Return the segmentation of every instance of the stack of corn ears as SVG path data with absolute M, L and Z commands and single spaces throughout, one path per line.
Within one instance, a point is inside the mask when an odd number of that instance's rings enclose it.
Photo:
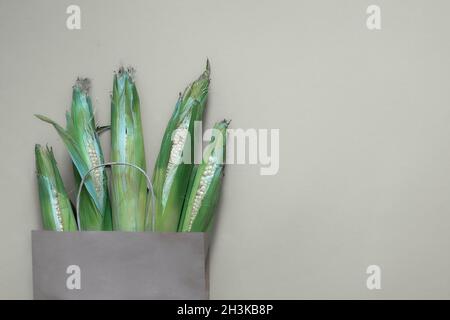
M 66 113 L 66 120 L 67 124 L 65 129 L 52 120 L 41 115 L 37 115 L 38 118 L 53 125 L 56 130 L 62 139 L 71 157 L 74 167 L 74 174 L 77 184 L 81 182 L 81 177 L 87 176 L 89 170 L 104 163 L 103 153 L 99 141 L 98 133 L 97 133 L 91 101 L 89 95 L 89 83 L 88 79 L 78 79 L 73 87 L 73 91 L 71 111 Z M 87 178 L 83 187 L 80 199 L 80 219 L 79 224 L 80 230 L 112 230 L 110 201 L 109 200 L 107 178 L 105 168 L 101 167 L 92 171 Z
M 111 162 L 118 164 L 112 166 L 110 198 L 105 168 L 100 166 L 105 163 L 99 140 L 100 129 L 96 126 L 89 93 L 89 80 L 79 78 L 73 88 L 71 111 L 66 114 L 67 124 L 65 129 L 49 118 L 37 114 L 39 119 L 52 124 L 62 139 L 72 159 L 77 186 L 86 175 L 80 198 L 78 226 L 80 230 L 103 230 L 136 231 L 152 230 L 162 232 L 205 232 L 211 227 L 223 177 L 226 142 L 226 132 L 229 122 L 225 120 L 218 123 L 214 126 L 212 139 L 205 150 L 202 164 L 194 165 L 194 126 L 196 121 L 202 121 L 207 99 L 210 80 L 210 66 L 208 61 L 206 68 L 199 78 L 189 85 L 180 96 L 165 131 L 153 174 L 153 187 L 155 195 L 155 209 L 147 215 L 148 193 L 145 175 L 135 168 L 122 164 L 129 164 L 146 170 L 146 166 L 139 97 L 133 77 L 133 70 L 121 68 L 114 76 L 111 104 Z M 36 146 L 36 162 L 42 215 L 45 229 L 57 231 L 75 231 L 77 226 L 72 207 L 64 187 L 51 150 Z

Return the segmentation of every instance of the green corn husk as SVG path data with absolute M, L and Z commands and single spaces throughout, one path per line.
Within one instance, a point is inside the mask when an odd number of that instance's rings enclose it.
M 101 230 L 106 231 L 112 231 L 112 223 L 111 206 L 108 193 L 105 211 L 105 215 L 103 215 L 96 206 L 94 201 L 87 190 L 85 186 L 82 189 L 80 196 L 79 206 L 81 225 L 81 230 L 88 231 L 97 231 Z M 77 193 L 81 182 L 81 178 L 74 164 L 73 169 L 76 187 Z
M 54 231 L 76 231 L 77 227 L 71 204 L 63 183 L 51 148 L 35 145 L 35 151 L 36 165 L 41 212 L 42 216 L 44 229 Z
M 207 60 L 206 69 L 198 79 L 188 86 L 178 100 L 173 113 L 166 128 L 162 141 L 159 154 L 156 162 L 153 177 L 153 185 L 155 193 L 155 197 L 156 223 L 155 230 L 162 232 L 176 232 L 177 230 L 190 175 L 194 166 L 194 125 L 195 121 L 201 121 L 205 107 L 210 79 L 210 66 Z M 190 161 L 182 161 L 184 157 L 190 157 Z M 188 156 L 183 153 L 189 152 Z
M 66 130 L 48 118 L 37 114 L 38 118 L 53 125 L 62 139 L 66 146 L 72 159 L 74 166 L 74 175 L 78 190 L 79 184 L 82 176 L 86 175 L 88 171 L 94 167 L 104 163 L 103 153 L 100 144 L 98 134 L 96 130 L 94 115 L 91 102 L 89 95 L 89 87 L 90 83 L 88 79 L 77 79 L 73 89 L 71 111 L 66 113 Z M 85 181 L 80 197 L 80 204 L 79 213 L 81 230 L 111 230 L 112 228 L 110 203 L 108 191 L 108 184 L 105 168 L 101 167 L 92 171 Z
M 214 215 L 214 211 L 220 195 L 221 182 L 223 177 L 226 148 L 226 131 L 230 121 L 223 120 L 214 126 L 214 133 L 209 144 L 205 149 L 204 160 L 198 167 L 191 181 L 183 210 L 182 218 L 178 230 L 180 232 L 206 232 L 211 228 Z
M 132 75 L 133 69 L 124 70 L 122 67 L 114 77 L 111 110 L 111 139 L 112 143 L 111 156 L 111 162 L 122 162 L 133 164 L 146 171 L 146 166 L 143 136 L 141 120 L 139 96 Z M 113 221 L 114 229 L 122 231 L 144 231 L 147 219 L 145 209 L 146 209 L 147 191 L 146 179 L 144 175 L 136 169 L 128 166 L 112 166 L 112 182 L 111 186 L 112 193 Z

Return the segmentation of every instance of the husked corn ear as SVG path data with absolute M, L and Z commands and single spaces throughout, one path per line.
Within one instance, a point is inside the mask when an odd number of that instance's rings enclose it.
M 64 186 L 51 148 L 35 145 L 36 171 L 38 181 L 39 197 L 44 230 L 59 231 L 76 231 L 77 227 L 71 204 Z
M 122 67 L 114 77 L 113 89 L 111 107 L 111 161 L 133 164 L 146 171 L 145 154 L 140 109 L 140 103 L 138 93 L 133 78 L 133 69 L 124 70 Z M 135 168 L 124 166 L 112 166 L 112 172 L 111 191 L 113 214 L 113 224 L 115 230 L 124 231 L 144 231 L 147 218 L 145 210 L 146 208 L 147 188 L 145 176 Z
M 230 121 L 224 120 L 215 124 L 211 141 L 205 149 L 203 162 L 197 168 L 190 184 L 183 210 L 182 219 L 178 231 L 183 232 L 205 232 L 210 228 L 214 215 L 214 211 L 220 195 L 220 190 L 223 176 L 226 147 L 226 131 Z
M 104 158 L 96 128 L 93 110 L 89 92 L 90 80 L 83 78 L 78 78 L 73 88 L 71 111 L 66 113 L 66 130 L 53 121 L 46 117 L 38 115 L 38 118 L 53 125 L 65 144 L 68 150 L 74 165 L 74 177 L 78 186 L 82 177 L 92 168 L 104 163 Z M 80 230 L 111 230 L 111 212 L 108 188 L 107 176 L 104 168 L 97 168 L 90 173 L 84 184 L 80 198 Z
M 199 78 L 188 86 L 180 96 L 176 104 L 175 109 L 169 121 L 164 134 L 153 174 L 153 185 L 155 192 L 156 223 L 155 230 L 162 232 L 174 232 L 177 230 L 180 218 L 182 212 L 182 208 L 191 172 L 194 166 L 194 122 L 202 120 L 203 114 L 205 108 L 210 80 L 210 68 L 209 61 L 207 61 L 206 68 Z M 190 161 L 182 161 L 187 158 Z

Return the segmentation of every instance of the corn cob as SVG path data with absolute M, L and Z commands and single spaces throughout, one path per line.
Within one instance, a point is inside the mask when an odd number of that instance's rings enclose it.
M 87 174 L 88 170 L 103 163 L 104 159 L 95 124 L 91 101 L 89 95 L 89 86 L 90 84 L 88 79 L 77 79 L 73 89 L 72 102 L 71 111 L 66 113 L 66 129 L 64 129 L 56 123 L 48 118 L 37 114 L 38 118 L 53 125 L 63 140 L 68 150 L 74 165 L 74 170 L 75 180 L 78 186 L 83 175 Z M 80 230 L 111 230 L 111 210 L 109 200 L 106 172 L 104 168 L 98 168 L 91 172 L 84 185 L 80 198 Z
M 44 229 L 55 231 L 76 231 L 77 227 L 71 204 L 64 186 L 51 148 L 35 145 L 35 151 L 36 165 L 40 204 Z
M 226 131 L 230 121 L 224 120 L 215 124 L 214 129 L 214 133 L 209 144 L 205 149 L 203 162 L 198 167 L 190 185 L 184 207 L 181 221 L 178 230 L 180 232 L 205 232 L 211 227 L 214 214 L 215 207 L 219 199 L 221 184 L 223 176 L 226 147 Z
M 181 94 L 176 104 L 175 109 L 167 126 L 164 134 L 153 174 L 153 185 L 155 192 L 156 206 L 156 223 L 155 230 L 163 232 L 176 232 L 182 211 L 182 207 L 188 185 L 190 175 L 194 166 L 194 141 L 193 137 L 195 121 L 201 121 L 202 119 L 208 93 L 208 88 L 210 81 L 210 68 L 209 61 L 207 61 L 206 68 L 200 77 L 186 88 L 183 94 Z M 190 161 L 182 161 L 187 157 L 184 152 L 189 152 Z
M 145 171 L 146 167 L 139 98 L 135 84 L 132 75 L 133 69 L 124 70 L 122 67 L 114 77 L 113 89 L 111 107 L 111 139 L 112 143 L 111 154 L 111 161 L 114 162 L 128 163 L 136 165 Z M 115 230 L 126 231 L 143 231 L 145 228 L 146 218 L 145 213 L 147 192 L 146 179 L 139 171 L 133 168 L 125 166 L 112 166 L 112 192 L 113 224 Z

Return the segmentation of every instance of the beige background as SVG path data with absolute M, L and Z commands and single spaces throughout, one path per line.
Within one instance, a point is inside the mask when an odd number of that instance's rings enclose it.
M 0 216 L 0 298 L 32 298 L 30 230 L 40 227 L 33 149 L 34 143 L 53 145 L 69 189 L 74 192 L 67 154 L 53 129 L 33 117 L 33 113 L 43 113 L 63 123 L 65 110 L 70 106 L 71 86 L 77 74 L 93 78 L 92 94 L 100 124 L 108 123 L 112 72 L 121 64 L 133 64 L 137 69 L 137 82 L 141 97 L 148 164 L 152 169 L 165 125 L 171 113 L 179 91 L 202 71 L 206 57 L 211 59 L 213 72 L 207 118 L 208 124 L 225 117 L 233 119 L 233 128 L 280 128 L 280 170 L 277 176 L 260 176 L 258 166 L 242 165 L 228 167 L 211 261 L 211 298 L 450 298 L 450 61 L 448 1 L 263 1 L 259 0 L 231 1 L 206 0 L 172 1 L 0 1 L 0 135 L 1 165 L 0 196 L 2 208 Z M 365 285 L 365 269 L 371 263 L 382 267 L 382 290 L 370 292 Z M 65 28 L 66 7 L 74 2 L 82 8 L 82 30 L 70 31 Z M 367 5 L 376 3 L 382 8 L 382 30 L 373 32 L 365 27 Z

